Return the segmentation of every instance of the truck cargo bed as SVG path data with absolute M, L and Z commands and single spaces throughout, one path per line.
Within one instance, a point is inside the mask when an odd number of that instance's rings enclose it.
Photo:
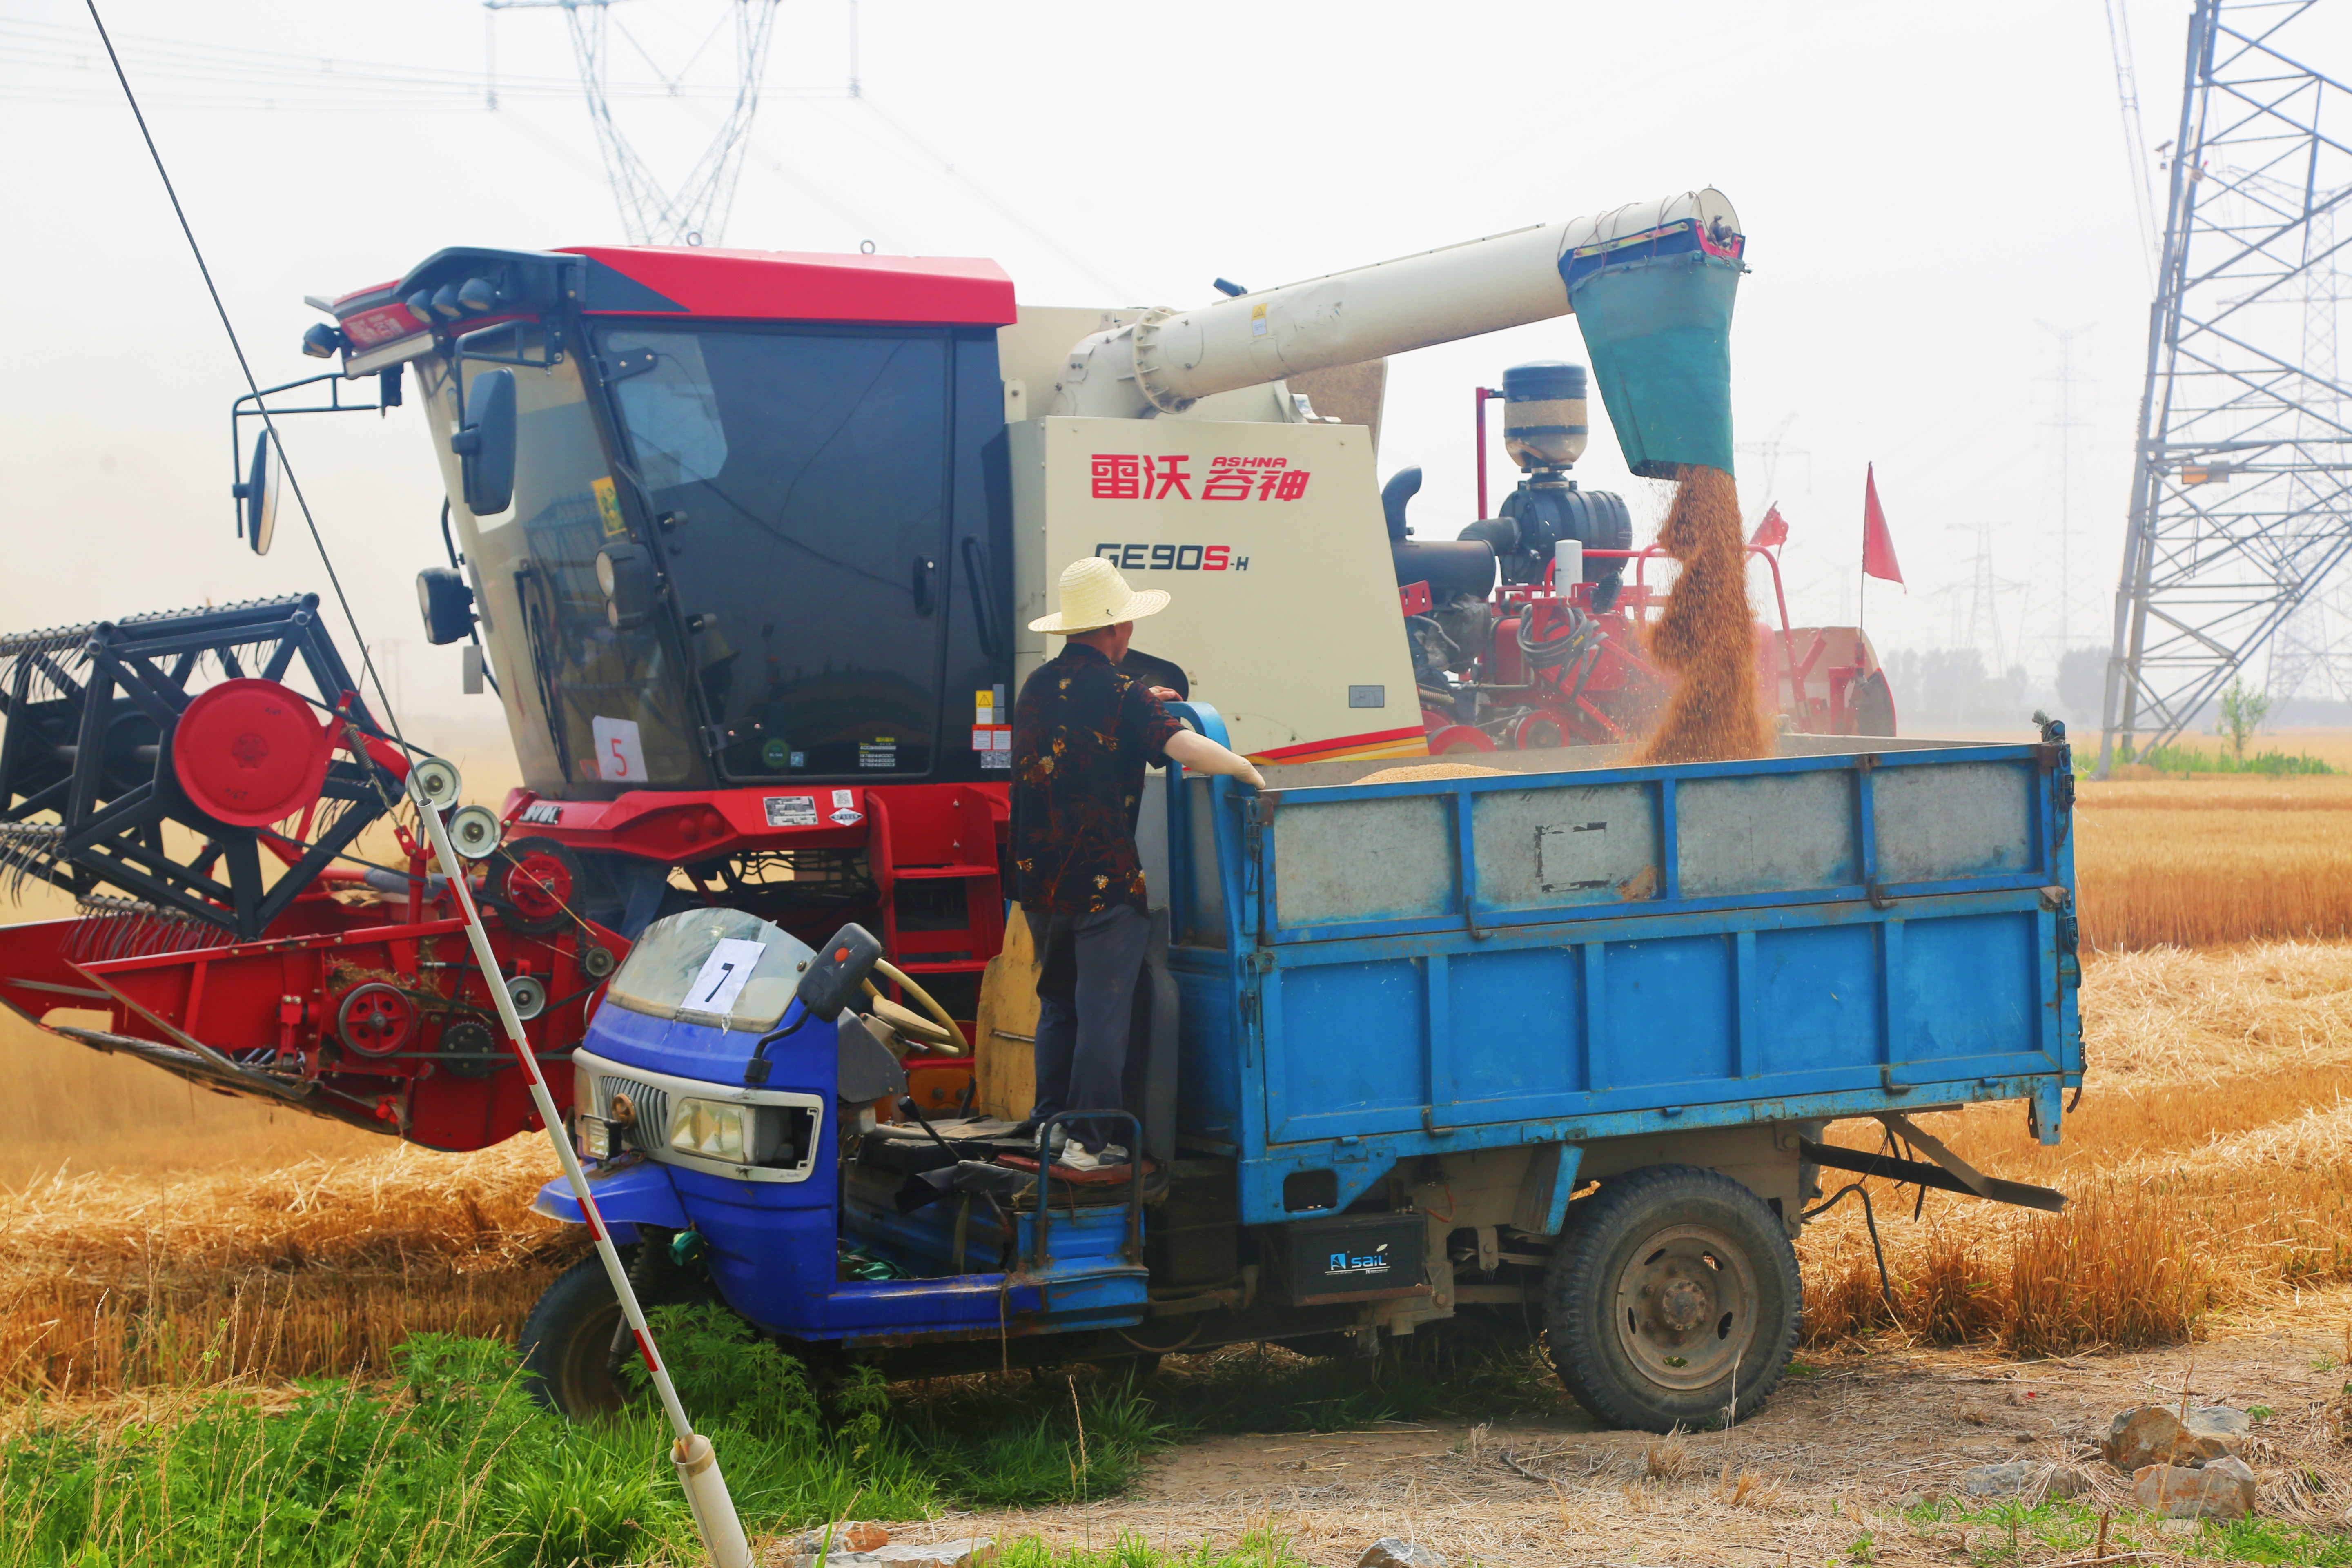
M 1163 821 L 1147 847 L 1165 865 L 1181 1005 L 1181 1137 L 1193 1147 L 1237 1158 L 1243 1222 L 1268 1223 L 1347 1205 L 1397 1163 L 1418 1155 L 2024 1099 L 2044 1141 L 2057 1140 L 2062 1089 L 2080 1083 L 2071 827 L 2072 765 L 2061 734 L 2042 743 L 1843 742 L 1790 737 L 1789 754 L 1746 762 L 1655 767 L 1570 752 L 1452 759 L 1503 768 L 1496 775 L 1353 784 L 1392 763 L 1329 763 L 1276 772 L 1264 793 L 1195 776 L 1162 798 Z M 1549 1216 L 1555 1227 L 1573 1179 L 1571 1161 Z

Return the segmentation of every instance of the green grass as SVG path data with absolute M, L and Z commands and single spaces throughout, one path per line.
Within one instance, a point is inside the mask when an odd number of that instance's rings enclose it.
M 2134 759 L 2169 774 L 2193 773 L 2278 775 L 2329 775 L 2338 771 L 2324 761 L 2306 754 L 2289 754 L 2273 750 L 2241 758 L 2226 749 L 2207 750 L 2192 745 L 2175 744 L 2150 748 Z
M 118 1426 L 35 1422 L 27 1435 L 0 1444 L 0 1568 L 548 1568 L 702 1560 L 667 1458 L 668 1428 L 646 1402 L 609 1422 L 576 1426 L 542 1413 L 521 1390 L 508 1345 L 421 1334 L 403 1348 L 391 1382 L 315 1380 L 290 1409 L 266 1411 L 232 1391 L 171 1419 Z M 1312 1430 L 1557 1405 L 1559 1394 L 1525 1352 L 1430 1335 L 1372 1369 L 1350 1359 L 1311 1361 L 1255 1348 L 1226 1352 L 1149 1382 L 1094 1368 L 940 1381 L 891 1391 L 863 1369 L 819 1396 L 802 1365 L 726 1314 L 672 1307 L 656 1320 L 687 1406 L 712 1439 L 741 1516 L 753 1533 L 802 1530 L 843 1517 L 920 1519 L 951 1507 L 986 1512 L 1107 1498 L 1126 1489 L 1148 1452 L 1192 1433 Z M 1006 1542 L 1006 1568 L 1285 1568 L 1297 1561 L 1282 1540 L 1255 1536 L 1222 1556 L 1204 1544 L 1167 1551 L 1130 1539 L 1097 1552 L 1050 1552 L 1037 1542 Z
M 2352 1566 L 2352 1537 L 2263 1518 L 2200 1521 L 2194 1535 L 2174 1535 L 2153 1515 L 2115 1514 L 2108 1526 L 2105 1548 L 2110 1554 L 2138 1551 L 2204 1560 L 2338 1568 Z M 2100 1511 L 2070 1500 L 2053 1500 L 2030 1507 L 2018 1500 L 1984 1503 L 1947 1499 L 1905 1510 L 1914 1526 L 1940 1526 L 1969 1531 L 1970 1561 L 1990 1568 L 2084 1552 L 2099 1540 Z
M 1246 1534 L 1232 1552 L 1220 1553 L 1204 1542 L 1163 1551 L 1135 1533 L 1124 1534 L 1110 1547 L 1098 1550 L 1068 1547 L 1055 1548 L 1034 1537 L 1004 1542 L 999 1557 L 999 1568 L 1304 1568 L 1304 1561 L 1293 1552 L 1288 1536 L 1255 1531 Z

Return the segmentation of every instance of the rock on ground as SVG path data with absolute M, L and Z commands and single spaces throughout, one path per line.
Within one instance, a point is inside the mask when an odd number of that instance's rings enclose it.
M 2224 1455 L 2196 1468 L 2158 1464 L 2143 1467 L 2134 1476 L 2136 1500 L 2143 1509 L 2178 1520 L 2205 1517 L 2242 1518 L 2253 1512 L 2257 1480 L 2252 1469 L 2237 1458 Z
M 2223 1405 L 2189 1407 L 2185 1421 L 2175 1407 L 2150 1405 L 2133 1408 L 2116 1415 L 2102 1450 L 2119 1469 L 2132 1473 L 2152 1465 L 2194 1468 L 2221 1457 L 2242 1457 L 2251 1427 L 2246 1414 Z
M 1427 1545 L 1410 1544 L 1399 1538 L 1388 1537 L 1376 1542 L 1360 1559 L 1356 1568 L 1450 1568 L 1448 1561 Z
M 823 1559 L 828 1568 L 865 1568 L 886 1564 L 895 1568 L 985 1568 L 995 1561 L 996 1553 L 992 1538 L 973 1537 L 925 1544 L 889 1542 L 866 1551 L 844 1551 L 838 1546 Z M 800 1549 L 788 1555 L 780 1554 L 769 1560 L 779 1568 L 817 1568 L 819 1554 L 804 1541 L 793 1543 Z
M 1971 1496 L 1993 1498 L 2029 1496 L 2074 1497 L 2087 1489 L 2087 1479 L 2075 1469 L 2032 1459 L 2019 1459 L 2003 1463 L 1977 1466 L 1962 1476 L 1962 1488 Z
M 805 1532 L 799 1540 L 796 1550 L 799 1554 L 814 1554 L 824 1552 L 829 1543 L 834 1554 L 873 1552 L 889 1543 L 890 1536 L 886 1527 L 877 1521 L 842 1521 L 828 1531 L 822 1529 Z

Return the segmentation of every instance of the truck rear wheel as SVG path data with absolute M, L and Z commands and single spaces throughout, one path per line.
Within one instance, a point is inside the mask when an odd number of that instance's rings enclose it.
M 1594 1416 L 1612 1426 L 1656 1431 L 1717 1426 L 1730 1409 L 1744 1417 L 1768 1399 L 1787 1367 L 1801 1324 L 1801 1289 L 1794 1254 L 1780 1217 L 1752 1190 L 1717 1173 L 1688 1165 L 1648 1167 L 1607 1180 L 1597 1194 L 1572 1205 L 1568 1228 L 1551 1258 L 1546 1279 L 1545 1321 L 1549 1358 L 1566 1387 Z

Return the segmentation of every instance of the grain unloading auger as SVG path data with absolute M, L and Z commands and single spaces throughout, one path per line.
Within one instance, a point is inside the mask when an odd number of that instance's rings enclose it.
M 500 961 L 557 1088 L 598 985 L 648 922 L 688 907 L 728 906 L 814 941 L 849 919 L 870 924 L 906 973 L 967 1020 L 1001 937 L 1010 693 L 1047 650 L 1024 626 L 1066 560 L 1093 552 L 1180 592 L 1139 656 L 1178 689 L 1223 706 L 1239 748 L 1275 763 L 1423 753 L 1428 724 L 1496 731 L 1478 669 L 1422 666 L 1396 616 L 1400 585 L 1440 582 L 1461 602 L 1549 573 L 1561 542 L 1622 548 L 1623 517 L 1545 466 L 1490 527 L 1446 543 L 1386 538 L 1373 462 L 1385 355 L 1575 312 L 1626 459 L 1644 474 L 1731 463 L 1727 331 L 1744 240 L 1723 196 L 1701 190 L 1177 310 L 1015 309 L 1011 281 L 990 262 L 678 249 L 442 250 L 399 280 L 329 301 L 303 347 L 341 363 L 313 383 L 375 381 L 384 407 L 415 392 L 445 477 L 446 561 L 418 578 L 428 638 L 468 647 L 468 686 L 495 681 L 524 780 L 497 814 L 472 807 L 457 842 L 478 853 Z M 383 865 L 354 858 L 356 836 L 394 811 L 414 754 L 366 708 L 307 599 L 111 623 L 0 643 L 0 842 L 8 866 L 79 900 L 78 918 L 0 931 L 0 997 L 36 1021 L 63 1012 L 57 1031 L 193 1077 L 449 1149 L 478 1146 L 530 1124 L 531 1113 L 421 835 L 404 826 Z M 1581 437 L 1582 401 L 1555 395 L 1515 404 L 1514 442 Z M 971 1100 L 968 1057 L 914 1058 L 916 1098 L 935 1108 Z M 266 549 L 274 451 L 266 435 L 239 486 L 249 543 Z M 1449 710 L 1427 717 L 1433 679 L 1448 687 Z

